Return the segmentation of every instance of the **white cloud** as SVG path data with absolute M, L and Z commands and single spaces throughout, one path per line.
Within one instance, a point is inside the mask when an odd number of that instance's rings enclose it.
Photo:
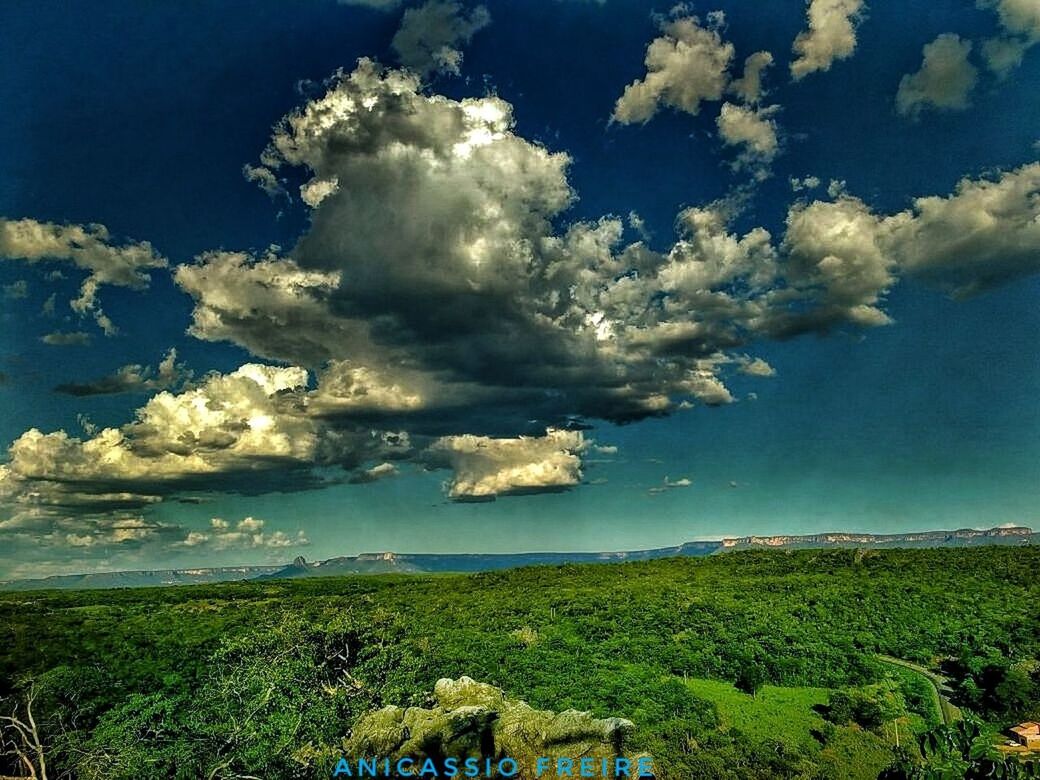
M 633 229 L 644 241 L 649 241 L 652 236 L 644 220 L 635 210 L 629 212 L 627 220 L 629 227 Z
M 966 108 L 969 104 L 969 96 L 977 81 L 977 69 L 967 60 L 972 47 L 971 41 L 962 40 L 956 34 L 947 33 L 938 36 L 935 40 L 923 47 L 923 61 L 920 70 L 902 77 L 896 97 L 896 107 L 899 114 L 917 117 L 924 108 L 952 110 Z
M 1040 270 L 1040 162 L 988 178 L 961 180 L 951 195 L 915 198 L 912 208 L 889 216 L 876 215 L 862 200 L 843 194 L 836 201 L 794 205 L 789 213 L 783 249 L 787 257 L 785 276 L 794 289 L 815 288 L 818 307 L 796 319 L 782 310 L 771 311 L 762 326 L 768 332 L 782 332 L 793 325 L 823 327 L 829 322 L 848 321 L 863 325 L 881 325 L 890 321 L 878 304 L 899 275 L 923 279 L 961 298 Z
M 1040 6 L 1033 0 L 976 0 L 979 8 L 991 8 L 996 11 L 1001 25 L 1009 34 L 1020 35 L 1033 42 L 1040 40 Z
M 455 500 L 493 500 L 496 496 L 568 488 L 579 484 L 582 476 L 580 455 L 586 445 L 581 432 L 549 429 L 543 437 L 525 437 L 498 439 L 484 436 L 464 435 L 444 437 L 431 446 L 431 454 L 444 457 L 454 470 L 454 477 L 447 486 L 448 496 Z
M 951 195 L 923 197 L 913 200 L 913 209 L 887 219 L 886 246 L 899 263 L 904 273 L 929 280 L 958 297 L 966 297 L 1014 279 L 1040 272 L 1040 163 L 1033 163 L 991 178 L 962 179 Z
M 776 370 L 767 362 L 760 358 L 751 358 L 747 356 L 743 356 L 739 361 L 741 373 L 751 376 L 760 377 L 772 377 L 776 375 Z
M 729 91 L 737 96 L 746 103 L 757 104 L 765 93 L 762 84 L 762 75 L 765 69 L 771 66 L 774 61 L 773 55 L 767 51 L 758 51 L 746 58 L 742 78 L 733 80 L 729 87 Z
M 681 386 L 686 393 L 708 406 L 718 406 L 730 404 L 734 401 L 733 396 L 716 374 L 717 364 L 709 360 L 704 368 L 692 370 Z
M 693 482 L 690 478 L 684 477 L 674 480 L 671 479 L 667 476 L 665 476 L 661 485 L 650 487 L 647 492 L 652 495 L 662 493 L 669 490 L 692 487 Z
M 322 414 L 340 413 L 407 412 L 423 408 L 427 404 L 421 386 L 429 381 L 427 377 L 417 373 L 412 376 L 412 387 L 401 383 L 397 379 L 378 369 L 345 361 L 333 360 L 319 376 L 319 386 L 310 398 L 309 407 L 312 412 Z
M 312 208 L 317 207 L 323 200 L 339 191 L 338 179 L 314 179 L 300 186 L 300 193 L 302 201 Z
M 13 516 L 35 517 L 49 522 L 81 516 L 95 516 L 139 510 L 173 497 L 208 491 L 257 492 L 299 489 L 324 484 L 314 468 L 337 466 L 349 471 L 369 462 L 403 457 L 412 451 L 407 434 L 376 430 L 363 424 L 330 425 L 308 409 L 310 399 L 321 391 L 307 391 L 308 373 L 301 368 L 246 364 L 228 375 L 210 374 L 199 384 L 176 394 L 163 390 L 152 397 L 125 426 L 99 429 L 85 424 L 87 439 L 76 438 L 61 430 L 45 434 L 34 427 L 17 438 L 8 449 L 8 464 L 0 466 L 0 505 Z M 158 377 L 177 370 L 172 351 Z M 386 467 L 377 466 L 374 474 L 385 476 Z
M 9 448 L 8 474 L 24 485 L 21 498 L 31 504 L 38 497 L 60 505 L 89 507 L 114 503 L 132 506 L 153 503 L 179 484 L 233 473 L 257 471 L 313 461 L 318 439 L 312 423 L 283 401 L 280 392 L 305 386 L 307 377 L 303 370 L 248 364 L 228 375 L 212 375 L 200 386 L 176 395 L 166 391 L 153 396 L 137 413 L 135 421 L 120 428 L 106 428 L 84 441 L 60 431 L 45 434 L 34 428 L 22 434 Z
M 814 201 L 808 204 L 796 204 L 789 210 L 784 241 L 786 279 L 794 288 L 815 290 L 816 305 L 809 315 L 812 327 L 827 327 L 827 323 L 848 321 L 863 326 L 887 325 L 891 319 L 879 308 L 880 297 L 894 282 L 894 260 L 884 252 L 879 242 L 881 220 L 861 201 L 847 196 L 832 202 Z M 791 315 L 779 310 L 775 315 L 781 323 L 789 322 Z M 793 318 L 805 324 L 805 312 Z M 781 297 L 786 293 L 778 290 L 775 295 Z
M 792 191 L 799 192 L 817 188 L 821 185 L 821 181 L 818 177 L 809 175 L 800 179 L 796 177 L 791 177 L 789 181 Z
M 649 120 L 662 105 L 696 115 L 703 101 L 716 101 L 721 98 L 729 82 L 728 69 L 734 54 L 733 44 L 721 40 L 717 24 L 703 27 L 694 15 L 666 21 L 662 26 L 662 35 L 651 42 L 645 56 L 646 76 L 631 83 L 616 102 L 612 119 L 623 124 L 643 123 Z M 741 88 L 746 91 L 754 86 L 748 81 Z
M 436 72 L 458 75 L 463 55 L 459 47 L 469 43 L 475 33 L 490 24 L 491 18 L 487 8 L 482 5 L 476 7 L 467 15 L 461 3 L 451 0 L 429 0 L 423 5 L 405 10 L 401 25 L 390 44 L 402 65 L 426 77 Z
M 285 192 L 283 185 L 271 171 L 263 166 L 255 166 L 247 164 L 242 167 L 242 172 L 245 179 L 256 184 L 271 197 L 281 194 Z
M 573 200 L 565 175 L 568 159 L 514 135 L 510 105 L 494 97 L 456 101 L 422 94 L 416 76 L 364 62 L 334 83 L 326 94 L 280 122 L 262 159 L 270 167 L 305 166 L 317 182 L 335 178 L 351 198 L 327 197 L 313 211 L 313 226 L 288 259 L 215 252 L 177 271 L 176 280 L 197 299 L 192 332 L 206 339 L 231 339 L 259 355 L 314 367 L 333 361 L 310 405 L 317 412 L 346 415 L 376 410 L 408 413 L 473 405 L 547 405 L 547 424 L 558 423 L 562 412 L 626 419 L 665 412 L 689 398 L 715 403 L 729 400 L 720 380 L 706 378 L 702 359 L 733 339 L 732 321 L 755 313 L 721 288 L 732 280 L 746 280 L 757 292 L 776 274 L 769 233 L 758 228 L 741 237 L 727 233 L 728 216 L 711 208 L 691 209 L 679 219 L 684 236 L 664 257 L 640 245 L 622 246 L 623 224 L 615 218 L 573 225 L 562 235 L 553 235 L 552 222 Z M 372 394 L 358 367 L 374 375 L 387 398 Z
M 167 267 L 167 261 L 155 251 L 148 242 L 133 242 L 120 246 L 113 246 L 108 229 L 102 225 L 63 225 L 41 222 L 31 219 L 12 220 L 0 219 L 0 259 L 19 260 L 34 263 L 46 261 L 67 261 L 89 273 L 82 283 L 79 296 L 70 303 L 71 309 L 80 314 L 92 314 L 107 336 L 117 331 L 98 304 L 97 297 L 99 288 L 105 284 L 138 290 L 146 288 L 150 281 L 147 270 Z
M 762 228 L 754 228 L 742 237 L 729 232 L 728 223 L 732 215 L 727 204 L 721 203 L 698 208 L 688 208 L 679 215 L 678 222 L 684 230 L 684 237 L 674 244 L 667 257 L 667 261 L 658 271 L 658 280 L 662 289 L 669 292 L 684 294 L 691 299 L 696 299 L 702 291 L 712 291 L 734 282 L 741 281 L 756 289 L 766 287 L 774 280 L 776 271 L 776 256 L 770 234 Z
M 273 549 L 282 549 L 309 545 L 309 541 L 302 530 L 291 536 L 280 530 L 272 531 L 265 531 L 265 521 L 249 516 L 233 524 L 221 518 L 212 518 L 208 531 L 190 531 L 178 546 L 193 548 L 204 547 L 219 551 L 228 550 L 245 550 L 262 548 Z
M 1014 38 L 1004 37 L 987 38 L 983 43 L 982 54 L 988 68 L 1003 80 L 1016 68 L 1021 65 L 1026 52 L 1031 46 L 1030 42 Z
M 51 346 L 84 346 L 90 343 L 91 338 L 89 334 L 83 331 L 65 332 L 55 331 L 44 335 L 39 339 L 44 343 Z
M 1003 31 L 1002 35 L 985 40 L 982 47 L 982 54 L 988 68 L 1000 78 L 1005 78 L 1020 65 L 1026 52 L 1040 41 L 1040 5 L 1033 0 L 977 0 L 976 4 L 979 8 L 995 10 Z
M 846 180 L 841 180 L 831 179 L 826 190 L 828 196 L 835 199 L 848 195 L 848 188 Z
M 819 71 L 828 71 L 835 60 L 846 59 L 852 55 L 856 46 L 856 27 L 865 9 L 864 0 L 808 0 L 808 29 L 798 34 L 793 45 L 793 51 L 798 55 L 791 65 L 793 79 L 798 80 L 811 73 Z
M 361 471 L 354 475 L 350 481 L 354 484 L 365 484 L 394 477 L 399 474 L 399 470 L 397 466 L 389 462 L 383 462 L 372 467 Z
M 779 107 L 756 108 L 727 102 L 722 105 L 717 121 L 719 135 L 725 145 L 743 147 L 735 163 L 737 168 L 750 168 L 754 170 L 757 178 L 763 178 L 767 175 L 769 163 L 775 158 L 779 151 L 776 121 L 772 118 Z

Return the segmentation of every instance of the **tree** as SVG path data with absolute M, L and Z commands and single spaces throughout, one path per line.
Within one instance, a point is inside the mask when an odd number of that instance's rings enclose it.
M 898 760 L 879 775 L 879 780 L 979 780 L 985 778 L 998 778 L 1002 780 L 1032 780 L 1040 777 L 1040 761 L 1021 761 L 1015 756 L 1002 755 L 993 745 L 992 738 L 983 728 L 981 722 L 972 717 L 948 726 L 939 726 L 923 734 L 920 739 L 920 760 L 904 753 Z
M 45 750 L 33 711 L 33 707 L 36 697 L 36 684 L 31 684 L 25 698 L 24 715 L 19 714 L 21 709 L 16 701 L 10 715 L 0 716 L 0 744 L 3 750 L 3 755 L 14 757 L 25 769 L 32 780 L 48 780 Z
M 752 660 L 749 660 L 741 665 L 738 670 L 735 685 L 738 690 L 756 696 L 759 689 L 763 686 L 766 681 L 766 676 L 764 671 L 758 663 Z

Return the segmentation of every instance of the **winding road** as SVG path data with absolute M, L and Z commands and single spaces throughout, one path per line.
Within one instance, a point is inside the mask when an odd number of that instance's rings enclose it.
M 877 659 L 883 663 L 904 668 L 912 671 L 927 679 L 933 689 L 938 707 L 945 725 L 949 725 L 953 722 L 962 719 L 961 711 L 947 697 L 953 692 L 946 678 L 919 665 L 899 658 L 878 654 Z

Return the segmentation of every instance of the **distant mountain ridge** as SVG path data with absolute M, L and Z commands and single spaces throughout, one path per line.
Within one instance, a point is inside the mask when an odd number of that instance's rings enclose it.
M 688 542 L 677 546 L 631 551 L 603 552 L 451 553 L 365 553 L 310 562 L 301 556 L 288 565 L 169 569 L 52 576 L 44 578 L 0 581 L 0 590 L 13 591 L 40 589 L 91 589 L 179 585 L 251 580 L 265 580 L 359 574 L 477 572 L 535 565 L 556 565 L 566 563 L 604 563 L 647 560 L 670 557 L 696 557 L 750 549 L 866 548 L 871 549 L 952 547 L 1040 544 L 1040 534 L 1025 526 L 1009 526 L 986 529 L 967 529 L 887 534 L 837 532 L 803 535 L 750 536 Z
M 43 578 L 0 581 L 0 589 L 5 591 L 39 589 L 101 589 L 161 586 L 226 582 L 255 579 L 260 576 L 275 573 L 283 569 L 284 565 L 240 566 L 105 572 L 87 574 L 55 575 Z

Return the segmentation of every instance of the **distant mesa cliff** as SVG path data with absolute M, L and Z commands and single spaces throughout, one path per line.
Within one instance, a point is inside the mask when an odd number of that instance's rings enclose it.
M 784 535 L 774 536 L 752 536 L 723 539 L 720 544 L 724 550 L 762 547 L 779 548 L 856 547 L 882 548 L 887 547 L 905 548 L 951 546 L 967 546 L 980 544 L 1035 543 L 1040 534 L 1034 534 L 1031 528 L 1020 526 L 1008 526 L 988 529 L 961 529 L 954 531 L 934 531 L 894 534 L 862 534 L 841 532 L 795 536 Z
M 568 563 L 603 563 L 647 560 L 671 557 L 696 557 L 748 549 L 862 548 L 877 549 L 1040 544 L 1040 534 L 1025 526 L 1008 526 L 988 529 L 968 529 L 891 534 L 875 534 L 840 532 L 806 535 L 751 536 L 689 542 L 676 546 L 643 550 L 608 552 L 533 552 L 488 554 L 379 552 L 337 557 L 309 563 L 302 555 L 288 565 L 227 567 L 116 572 L 57 576 L 0 582 L 0 590 L 21 590 L 55 588 L 73 589 L 159 586 L 247 580 L 263 580 L 360 574 L 476 572 L 535 565 L 558 565 Z

